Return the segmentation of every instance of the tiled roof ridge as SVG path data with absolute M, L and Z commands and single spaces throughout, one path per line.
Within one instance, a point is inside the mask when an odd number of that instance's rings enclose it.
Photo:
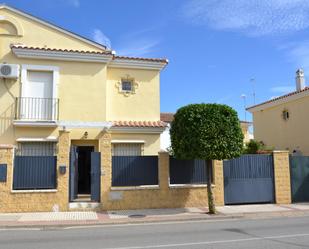
M 267 101 L 265 101 L 261 103 L 251 106 L 245 109 L 248 110 L 259 106 L 270 103 L 275 102 L 282 99 L 295 95 L 309 90 L 309 87 L 305 87 L 305 88 L 299 91 L 294 91 L 289 93 L 272 99 Z
M 37 50 L 51 51 L 60 52 L 67 52 L 82 53 L 99 54 L 112 54 L 112 51 L 108 50 L 104 51 L 84 50 L 70 49 L 54 48 L 44 47 L 32 46 L 28 46 L 21 44 L 12 44 L 10 45 L 11 49 L 14 48 L 28 49 Z
M 125 56 L 121 56 L 115 55 L 114 58 L 116 59 L 131 60 L 137 60 L 150 61 L 157 62 L 168 63 L 168 59 L 164 58 L 151 58 L 139 57 Z
M 114 55 L 113 51 L 109 50 L 104 51 L 100 51 L 85 50 L 69 49 L 53 48 L 47 47 L 29 46 L 22 44 L 11 44 L 10 46 L 12 50 L 13 48 L 20 49 L 24 49 L 39 50 L 48 51 L 63 52 L 67 52 L 91 54 L 102 54 L 113 55 L 113 60 L 117 59 L 124 60 L 133 60 L 148 61 L 155 62 L 168 63 L 168 60 L 164 58 L 148 58 L 140 57 L 122 56 Z
M 112 121 L 113 125 L 113 127 L 150 127 L 157 128 L 155 127 L 162 128 L 166 127 L 167 124 L 165 122 L 161 121 Z

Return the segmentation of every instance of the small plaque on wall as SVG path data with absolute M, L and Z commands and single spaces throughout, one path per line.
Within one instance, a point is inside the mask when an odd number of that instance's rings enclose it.
M 7 164 L 0 164 L 0 182 L 6 182 L 7 180 Z
M 109 199 L 112 200 L 122 200 L 123 198 L 123 192 L 119 191 L 113 191 L 109 193 Z

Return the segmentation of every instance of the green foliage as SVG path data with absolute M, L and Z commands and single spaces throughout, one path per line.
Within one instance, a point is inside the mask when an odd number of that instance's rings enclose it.
M 256 140 L 252 139 L 250 141 L 246 143 L 244 150 L 244 154 L 257 154 L 259 150 L 260 151 L 263 147 L 263 144 L 260 142 Z
M 191 104 L 179 109 L 175 115 L 172 123 L 170 132 L 171 136 L 172 149 L 175 157 L 182 159 L 194 159 L 217 160 L 229 159 L 237 157 L 241 155 L 243 150 L 243 136 L 238 117 L 236 111 L 227 105 L 213 104 Z
M 252 154 L 265 153 L 273 151 L 274 148 L 272 147 L 268 147 L 262 142 L 257 141 L 257 140 L 252 139 L 248 142 L 247 142 L 244 148 L 243 154 Z

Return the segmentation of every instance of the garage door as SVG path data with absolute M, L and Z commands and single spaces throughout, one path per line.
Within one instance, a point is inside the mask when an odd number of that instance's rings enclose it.
M 225 204 L 238 204 L 261 203 L 274 203 L 274 178 L 273 159 L 272 155 L 244 155 L 238 158 L 230 160 L 225 160 L 223 164 L 224 166 L 224 190 Z

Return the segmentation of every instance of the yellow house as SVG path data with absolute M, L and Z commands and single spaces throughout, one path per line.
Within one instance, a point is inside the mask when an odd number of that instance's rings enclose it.
M 247 121 L 240 121 L 240 123 L 243 135 L 244 135 L 244 143 L 246 143 L 250 141 L 252 138 L 253 140 L 253 135 L 250 131 L 250 127 L 252 126 L 252 123 Z
M 309 88 L 305 86 L 305 79 L 303 70 L 299 69 L 296 73 L 296 91 L 287 94 L 253 106 L 246 109 L 253 114 L 253 118 L 254 136 L 256 140 L 261 141 L 266 145 L 272 147 L 277 150 L 288 150 L 292 153 L 297 153 L 307 155 L 309 155 L 309 138 L 307 130 L 309 126 Z
M 165 129 L 165 123 L 160 121 L 160 72 L 169 62 L 165 59 L 138 58 L 119 56 L 104 46 L 9 6 L 0 5 L 0 163 L 6 161 L 7 179 L 6 183 L 0 183 L 0 201 L 0 211 L 17 211 L 62 209 L 66 210 L 69 203 L 79 199 L 90 200 L 93 187 L 99 186 L 100 190 L 94 200 L 107 200 L 110 186 L 92 182 L 92 174 L 99 174 L 98 181 L 110 181 L 111 155 L 142 155 L 146 156 L 157 155 L 160 148 L 160 133 Z M 27 165 L 27 160 L 37 156 L 57 156 L 56 181 L 53 187 L 38 184 L 34 179 L 36 186 L 17 177 L 18 163 Z M 22 172 L 23 176 L 29 174 L 34 177 L 35 162 L 29 160 L 31 172 Z M 94 173 L 91 167 L 92 158 L 99 166 Z

